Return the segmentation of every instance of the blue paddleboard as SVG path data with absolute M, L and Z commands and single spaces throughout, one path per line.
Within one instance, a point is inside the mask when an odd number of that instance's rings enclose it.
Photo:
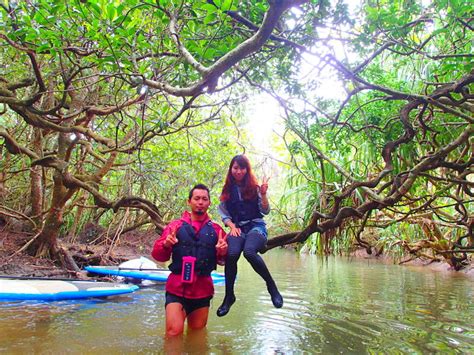
M 41 279 L 35 279 L 13 278 L 4 278 L 0 279 L 0 300 L 36 300 L 53 301 L 73 299 L 78 299 L 94 297 L 105 297 L 119 295 L 133 292 L 138 289 L 138 286 L 115 283 L 75 280 L 69 281 L 64 279 L 62 280 L 49 279 L 45 278 Z
M 168 270 L 160 269 L 153 270 L 155 269 L 139 270 L 141 269 L 131 269 L 129 268 L 125 269 L 115 266 L 88 266 L 84 268 L 89 272 L 104 275 L 112 275 L 125 277 L 145 280 L 149 280 L 162 282 L 166 282 L 168 277 L 172 273 Z M 214 283 L 219 283 L 225 281 L 225 275 L 218 273 L 214 272 L 210 274 Z

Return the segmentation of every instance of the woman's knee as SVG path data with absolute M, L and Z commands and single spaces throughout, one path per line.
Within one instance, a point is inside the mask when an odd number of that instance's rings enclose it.
M 229 263 L 237 263 L 237 262 L 239 259 L 242 252 L 242 251 L 238 250 L 240 251 L 228 251 L 226 262 L 226 264 Z
M 248 261 L 250 262 L 258 258 L 258 251 L 254 248 L 245 248 L 243 252 L 244 258 Z
M 241 253 L 244 246 L 244 240 L 240 237 L 228 237 L 227 240 L 227 256 L 230 257 L 238 259 L 239 258 Z
M 257 231 L 252 231 L 247 235 L 246 242 L 243 249 L 244 255 L 247 254 L 254 252 L 258 252 L 263 249 L 266 243 L 266 237 L 259 232 Z

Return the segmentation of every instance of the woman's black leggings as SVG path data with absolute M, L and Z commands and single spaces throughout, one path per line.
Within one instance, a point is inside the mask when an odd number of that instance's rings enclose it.
M 237 263 L 242 252 L 255 271 L 264 279 L 267 284 L 267 287 L 271 288 L 275 287 L 274 281 L 263 259 L 258 253 L 265 245 L 267 239 L 257 231 L 252 230 L 246 234 L 242 233 L 241 237 L 228 236 L 227 240 L 228 246 L 228 252 L 225 267 L 226 289 L 226 296 L 234 296 L 234 285 L 237 273 Z

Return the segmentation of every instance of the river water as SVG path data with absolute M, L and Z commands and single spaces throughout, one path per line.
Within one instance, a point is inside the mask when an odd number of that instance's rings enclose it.
M 301 353 L 348 354 L 381 353 L 440 353 L 465 354 L 474 353 L 474 281 L 465 275 L 431 271 L 427 269 L 383 264 L 371 261 L 334 257 L 324 258 L 298 254 L 285 250 L 272 250 L 263 256 L 277 281 L 285 301 L 283 309 L 273 308 L 264 284 L 243 258 L 239 262 L 239 272 L 236 287 L 237 301 L 227 316 L 219 318 L 214 314 L 224 296 L 224 286 L 217 286 L 207 330 L 188 332 L 173 339 L 164 339 L 164 285 L 143 288 L 130 295 L 106 299 L 52 302 L 0 302 L 0 353 L 11 354 L 77 354 L 178 353 L 211 354 L 297 354 Z

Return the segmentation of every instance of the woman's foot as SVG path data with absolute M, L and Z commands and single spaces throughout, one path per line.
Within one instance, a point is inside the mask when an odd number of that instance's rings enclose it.
M 267 288 L 269 293 L 271 297 L 272 302 L 275 308 L 281 308 L 283 305 L 283 299 L 276 286 L 272 286 Z
M 230 296 L 226 296 L 222 304 L 218 309 L 217 312 L 217 316 L 222 317 L 226 315 L 230 310 L 231 306 L 234 304 L 236 299 L 234 295 Z

